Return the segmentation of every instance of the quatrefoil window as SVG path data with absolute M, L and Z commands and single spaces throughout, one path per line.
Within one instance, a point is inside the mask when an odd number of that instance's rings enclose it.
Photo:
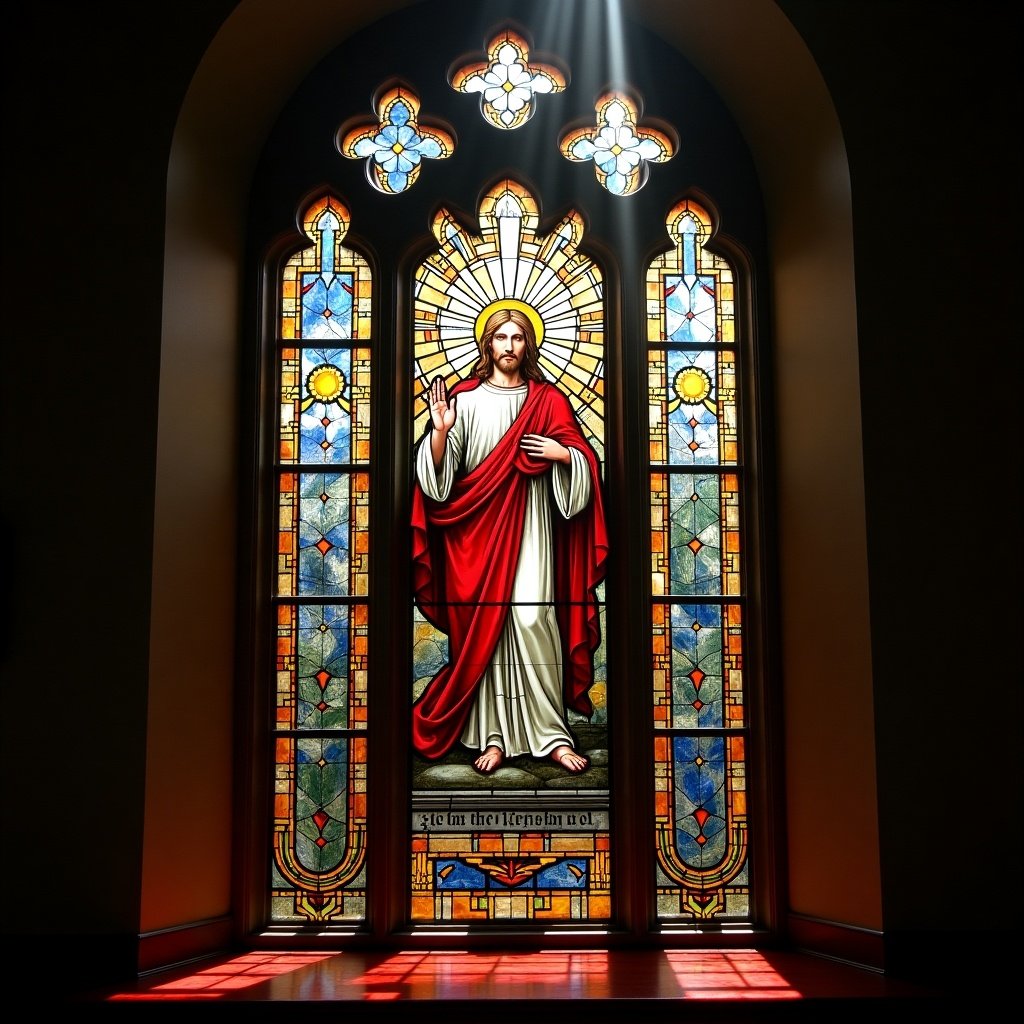
M 454 135 L 438 125 L 427 126 L 419 121 L 420 102 L 418 96 L 406 87 L 394 86 L 382 90 L 373 106 L 380 118 L 377 122 L 362 121 L 339 128 L 337 148 L 348 159 L 366 159 L 366 177 L 377 190 L 388 194 L 397 194 L 410 189 L 420 175 L 423 159 L 445 159 L 455 151 Z
M 573 129 L 563 135 L 559 145 L 562 155 L 570 161 L 581 162 L 593 160 L 598 182 L 614 195 L 627 196 L 637 192 L 646 182 L 649 172 L 649 164 L 666 162 L 675 154 L 676 145 L 666 132 L 650 127 L 638 127 L 639 113 L 637 104 L 623 93 L 609 92 L 600 97 L 595 105 L 596 126 Z
M 515 129 L 526 123 L 533 115 L 536 108 L 535 99 L 537 95 L 561 92 L 567 87 L 567 75 L 552 64 L 529 62 L 529 47 L 525 38 L 507 28 L 493 37 L 487 47 L 488 60 L 464 65 L 450 73 L 450 85 L 457 91 L 469 94 L 479 92 L 481 112 L 486 121 L 501 129 Z

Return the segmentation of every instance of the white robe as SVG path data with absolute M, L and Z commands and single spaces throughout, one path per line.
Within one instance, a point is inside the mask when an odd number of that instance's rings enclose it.
M 549 755 L 558 745 L 573 745 L 565 718 L 561 645 L 555 613 L 551 525 L 552 505 L 566 520 L 583 509 L 591 498 L 591 479 L 587 461 L 583 453 L 570 447 L 571 464 L 551 463 L 551 472 L 530 478 L 522 536 L 507 541 L 520 547 L 510 610 L 489 666 L 477 689 L 461 743 L 480 751 L 493 744 L 509 757 L 527 753 L 539 758 Z M 459 468 L 469 473 L 485 459 L 512 424 L 527 397 L 528 387 L 499 388 L 484 381 L 475 389 L 455 396 L 456 420 L 448 435 L 442 464 L 435 472 L 429 432 L 420 443 L 416 459 L 416 475 L 424 494 L 440 502 L 447 499 Z

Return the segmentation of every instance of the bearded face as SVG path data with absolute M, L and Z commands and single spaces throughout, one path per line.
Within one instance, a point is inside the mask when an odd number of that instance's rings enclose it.
M 512 375 L 517 373 L 523 358 L 526 346 L 526 339 L 522 328 L 510 319 L 495 330 L 490 342 L 490 352 L 496 368 L 505 374 Z

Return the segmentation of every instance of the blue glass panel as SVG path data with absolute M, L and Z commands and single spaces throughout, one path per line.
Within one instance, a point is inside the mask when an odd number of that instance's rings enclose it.
M 716 279 L 712 276 L 687 275 L 665 275 L 665 306 L 666 336 L 668 340 L 687 343 L 706 344 L 715 342 L 716 336 Z
M 352 398 L 351 353 L 346 349 L 304 349 L 302 353 L 302 378 L 300 440 L 300 458 L 302 462 L 342 464 L 351 462 L 351 406 Z
M 565 859 L 538 872 L 536 878 L 538 888 L 567 889 L 565 888 L 585 890 L 588 884 L 587 873 L 587 861 L 582 859 Z
M 723 708 L 722 609 L 716 605 L 677 605 L 672 605 L 671 618 L 672 660 L 672 726 L 678 728 L 720 728 L 723 723 Z
M 346 340 L 352 338 L 352 316 L 354 287 L 352 273 L 336 274 L 326 272 L 306 272 L 301 275 L 302 327 L 302 339 L 332 341 Z
M 667 396 L 669 463 L 673 465 L 712 464 L 719 462 L 719 423 L 717 401 L 717 370 L 715 351 L 687 352 L 672 350 L 667 353 Z
M 718 476 L 699 476 L 692 474 L 675 474 L 669 480 L 669 490 L 671 593 L 683 595 L 717 595 L 721 593 L 720 482 Z
M 344 728 L 348 726 L 349 680 L 349 610 L 347 606 L 321 605 L 298 606 L 298 655 L 296 723 L 299 728 L 308 729 Z
M 484 873 L 473 867 L 457 859 L 445 860 L 436 861 L 436 885 L 437 889 L 458 890 L 478 890 L 486 887 L 487 879 Z
M 676 737 L 673 741 L 673 769 L 675 788 L 675 833 L 677 852 L 684 863 L 695 868 L 713 867 L 723 860 L 727 844 L 725 778 L 725 740 L 721 737 L 689 737 Z
M 300 506 L 298 592 L 303 595 L 346 596 L 349 590 L 349 523 L 349 476 L 342 474 L 309 473 L 300 475 Z
M 296 856 L 299 863 L 308 870 L 319 873 L 334 869 L 344 858 L 347 836 L 347 805 L 348 741 L 341 738 L 307 738 L 299 740 L 296 747 L 295 800 Z

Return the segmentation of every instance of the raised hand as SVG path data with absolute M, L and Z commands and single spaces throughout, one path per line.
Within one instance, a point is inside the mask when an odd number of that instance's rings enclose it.
M 444 379 L 440 376 L 436 376 L 431 383 L 427 397 L 427 402 L 434 430 L 442 434 L 447 434 L 456 420 L 456 400 L 454 396 L 449 403 L 447 388 Z

